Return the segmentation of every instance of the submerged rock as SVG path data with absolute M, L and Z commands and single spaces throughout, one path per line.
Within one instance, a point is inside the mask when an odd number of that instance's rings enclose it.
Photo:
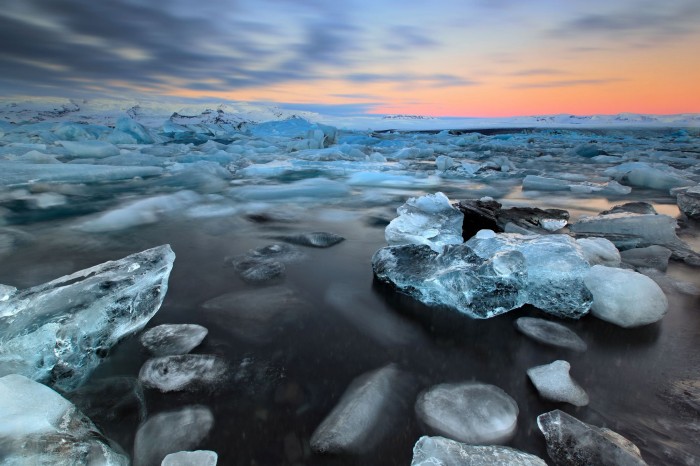
M 188 353 L 202 342 L 208 333 L 208 330 L 204 326 L 193 324 L 164 324 L 152 328 L 142 334 L 139 341 L 155 356 L 163 356 L 184 354 Z
M 668 308 L 668 301 L 663 291 L 651 278 L 633 271 L 596 265 L 591 268 L 584 279 L 586 285 L 593 295 L 593 303 L 591 307 L 591 313 L 601 319 L 623 327 L 635 327 L 656 322 L 664 316 Z
M 139 379 L 146 387 L 158 389 L 163 392 L 186 390 L 198 388 L 204 386 L 211 386 L 221 381 L 226 376 L 228 368 L 225 361 L 213 355 L 187 354 L 183 355 L 166 356 L 149 359 L 144 364 L 139 373 Z
M 585 423 L 559 410 L 555 410 L 538 416 L 537 421 L 539 427 L 545 437 L 548 454 L 557 466 L 587 466 L 591 465 L 610 466 L 646 466 L 645 462 L 637 455 L 613 441 L 598 428 Z
M 325 232 L 311 232 L 309 233 L 302 233 L 294 235 L 287 235 L 278 237 L 280 240 L 294 244 L 305 246 L 320 248 L 326 248 L 337 244 L 345 240 L 343 237 L 333 233 Z
M 418 418 L 430 432 L 470 444 L 494 444 L 507 442 L 515 432 L 519 410 L 516 402 L 507 394 L 497 386 L 477 383 L 455 383 L 437 385 L 421 393 L 416 402 L 415 408 Z
M 397 209 L 398 217 L 392 220 L 385 230 L 385 236 L 387 243 L 391 245 L 412 244 L 420 244 L 427 245 L 436 252 L 440 251 L 443 246 L 450 244 L 459 244 L 463 242 L 462 234 L 463 214 L 451 205 L 447 197 L 441 191 L 431 195 L 427 195 L 416 198 L 409 198 L 407 202 Z
M 410 389 L 410 377 L 392 364 L 365 374 L 355 379 L 347 389 L 338 403 L 313 433 L 310 440 L 311 448 L 315 451 L 325 453 L 361 453 L 369 451 L 382 441 L 390 432 L 407 400 L 407 396 Z
M 225 330 L 246 341 L 257 343 L 264 343 L 272 340 L 287 326 L 300 321 L 310 312 L 310 304 L 292 289 L 281 286 L 273 286 L 262 289 L 246 290 L 224 294 L 205 302 L 202 307 L 221 329 Z
M 423 436 L 416 443 L 413 449 L 413 458 L 410 466 L 546 466 L 545 462 L 537 456 L 525 453 L 509 447 L 493 446 L 474 446 L 441 437 L 433 437 Z
M 0 375 L 18 373 L 67 391 L 73 390 L 82 384 L 108 353 L 109 349 L 123 338 L 142 329 L 158 310 L 167 292 L 167 282 L 175 256 L 168 244 L 138 253 L 117 261 L 110 261 L 16 293 L 6 300 L 0 302 Z
M 158 466 L 168 454 L 195 448 L 208 436 L 214 425 L 214 417 L 210 409 L 204 406 L 188 406 L 179 410 L 157 414 L 151 417 L 143 424 L 139 428 L 136 434 L 134 449 L 134 466 Z
M 195 451 L 182 451 L 166 455 L 161 464 L 161 466 L 216 466 L 218 461 L 218 456 L 216 452 L 208 450 L 199 450 Z
M 587 347 L 586 343 L 576 334 L 571 330 L 563 325 L 542 319 L 529 317 L 522 317 L 515 320 L 515 324 L 516 328 L 525 335 L 543 344 L 570 349 L 576 351 L 585 351 Z
M 570 365 L 567 361 L 559 360 L 546 365 L 534 367 L 527 370 L 528 376 L 539 393 L 544 398 L 548 400 L 560 402 L 566 402 L 578 406 L 586 406 L 589 401 L 588 394 L 569 376 Z
M 129 458 L 120 452 L 119 447 L 110 443 L 90 420 L 71 403 L 53 390 L 21 375 L 11 374 L 0 378 L 0 459 L 3 464 L 13 465 L 28 464 L 46 465 L 50 464 L 83 465 L 128 466 Z

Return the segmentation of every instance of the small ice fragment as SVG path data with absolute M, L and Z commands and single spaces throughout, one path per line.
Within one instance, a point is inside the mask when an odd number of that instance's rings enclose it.
M 418 418 L 426 427 L 431 432 L 471 444 L 495 444 L 507 442 L 515 432 L 519 410 L 516 402 L 507 394 L 497 386 L 477 383 L 456 383 L 437 385 L 423 392 L 418 398 L 415 407 Z
M 658 285 L 650 278 L 634 271 L 594 265 L 584 277 L 584 282 L 593 295 L 593 303 L 591 307 L 591 313 L 601 319 L 623 327 L 635 327 L 659 321 L 665 314 L 668 308 L 668 302 L 664 293 Z
M 161 466 L 216 466 L 218 461 L 218 456 L 216 452 L 208 450 L 198 450 L 194 451 L 181 451 L 168 454 L 162 461 Z
M 140 338 L 141 343 L 155 356 L 163 356 L 183 354 L 189 353 L 193 349 L 199 345 L 206 336 L 208 331 L 205 327 L 194 324 L 164 324 L 152 328 L 142 334 Z
M 139 372 L 139 379 L 146 387 L 158 389 L 163 392 L 190 390 L 206 386 L 211 386 L 224 379 L 228 369 L 226 362 L 217 356 L 197 354 L 185 354 L 183 355 L 167 356 L 152 358 L 146 361 Z
M 539 342 L 548 345 L 570 349 L 576 351 L 585 351 L 587 347 L 586 343 L 572 331 L 568 328 L 561 324 L 542 319 L 530 317 L 520 317 L 515 322 L 516 328 L 522 333 Z
M 480 446 L 470 445 L 442 437 L 434 437 L 422 436 L 414 446 L 411 466 L 546 466 L 545 462 L 536 456 L 522 452 L 512 448 L 499 446 Z
M 188 406 L 175 411 L 160 413 L 149 418 L 137 431 L 134 446 L 134 466 L 148 466 L 159 465 L 168 454 L 180 451 L 196 448 L 208 436 L 214 425 L 214 417 L 210 409 L 204 406 Z
M 570 364 L 566 361 L 558 360 L 546 365 L 537 366 L 527 370 L 528 376 L 542 397 L 548 400 L 554 401 L 571 403 L 576 406 L 586 406 L 589 401 L 588 394 L 569 376 Z

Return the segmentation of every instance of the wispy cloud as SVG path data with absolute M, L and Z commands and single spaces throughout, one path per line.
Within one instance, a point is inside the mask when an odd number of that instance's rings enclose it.
M 514 84 L 509 88 L 516 89 L 524 89 L 547 88 L 572 87 L 596 85 L 604 85 L 624 81 L 623 79 L 615 78 L 611 78 L 609 79 L 575 79 L 569 80 L 549 81 L 543 82 L 521 83 Z

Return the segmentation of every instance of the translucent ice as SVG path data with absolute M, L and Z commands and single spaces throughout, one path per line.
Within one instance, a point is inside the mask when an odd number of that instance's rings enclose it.
M 410 382 L 409 376 L 393 365 L 389 365 L 365 374 L 355 379 L 347 389 L 338 403 L 313 433 L 310 441 L 311 447 L 314 451 L 326 453 L 362 453 L 370 450 L 384 439 L 385 435 L 390 434 L 390 428 L 400 414 L 401 408 L 407 400 Z
M 157 222 L 165 215 L 183 210 L 200 200 L 200 196 L 194 192 L 184 190 L 173 194 L 161 195 L 135 201 L 108 211 L 82 222 L 77 228 L 83 231 L 96 233 L 101 232 L 117 231 L 140 225 L 148 224 Z
M 591 307 L 591 313 L 599 318 L 623 327 L 634 327 L 652 323 L 662 319 L 668 308 L 668 301 L 663 291 L 651 278 L 633 271 L 596 265 L 591 268 L 584 278 L 587 287 L 593 295 L 593 303 Z
M 140 338 L 141 343 L 155 356 L 163 356 L 183 354 L 189 353 L 193 349 L 199 345 L 206 336 L 208 331 L 205 327 L 194 324 L 164 324 L 152 328 L 142 334 Z
M 516 327 L 519 331 L 537 341 L 544 344 L 554 346 L 571 349 L 575 351 L 585 351 L 587 347 L 586 343 L 572 331 L 566 327 L 558 323 L 542 319 L 530 317 L 521 317 L 515 320 Z
M 417 416 L 429 431 L 452 439 L 471 444 L 495 444 L 507 442 L 515 432 L 519 410 L 516 402 L 507 394 L 497 386 L 477 383 L 454 383 L 437 385 L 421 393 L 415 405 Z
M 161 466 L 216 466 L 218 461 L 218 456 L 216 452 L 208 450 L 199 450 L 195 451 L 182 451 L 168 454 L 162 461 Z
M 116 130 L 127 134 L 135 139 L 138 144 L 150 144 L 154 142 L 154 139 L 146 128 L 131 118 L 127 117 L 122 117 L 116 121 Z
M 158 466 L 168 454 L 196 448 L 208 436 L 214 425 L 214 417 L 210 409 L 204 406 L 188 406 L 179 410 L 157 414 L 149 418 L 137 431 L 134 446 L 134 466 Z
M 127 466 L 129 462 L 128 457 L 118 452 L 119 448 L 111 444 L 102 434 L 93 423 L 70 402 L 48 387 L 17 374 L 11 374 L 0 378 L 0 457 L 3 464 L 11 465 L 32 464 L 42 465 L 55 464 L 99 464 L 107 466 Z
M 463 243 L 462 232 L 463 214 L 452 206 L 444 193 L 439 192 L 432 195 L 427 195 L 417 198 L 411 198 L 403 205 L 397 209 L 398 216 L 386 227 L 385 234 L 386 240 L 390 245 L 409 244 L 422 244 L 430 246 L 433 250 L 439 252 L 444 245 L 451 244 L 459 244 Z
M 145 387 L 156 388 L 163 392 L 187 390 L 210 386 L 222 381 L 226 376 L 228 368 L 226 362 L 217 356 L 196 354 L 179 355 L 158 357 L 147 360 L 142 367 L 139 373 L 139 379 Z
M 119 149 L 111 143 L 100 141 L 60 141 L 59 143 L 67 150 L 70 157 L 93 158 L 101 158 L 119 155 Z
M 524 258 L 526 266 L 526 284 L 522 290 L 525 302 L 531 304 L 548 313 L 562 317 L 578 318 L 588 312 L 591 302 L 591 296 L 583 282 L 583 277 L 589 269 L 589 265 L 580 249 L 572 238 L 566 235 L 541 235 L 527 236 L 516 234 L 497 234 L 484 229 L 466 243 L 480 258 L 489 259 L 499 253 L 510 252 L 519 252 Z
M 619 265 L 621 261 L 620 253 L 612 242 L 604 238 L 580 238 L 576 240 L 576 243 L 580 248 L 586 259 L 590 265 L 597 265 L 597 264 L 614 267 Z
M 441 437 L 432 437 L 422 436 L 414 446 L 411 466 L 546 466 L 545 462 L 538 457 L 508 447 L 494 446 L 480 446 L 470 445 Z
M 548 364 L 531 368 L 527 370 L 528 376 L 541 396 L 547 400 L 570 403 L 576 406 L 586 406 L 589 401 L 588 394 L 569 376 L 570 364 L 566 361 L 558 360 Z
M 436 253 L 428 245 L 408 245 L 384 247 L 375 253 L 372 259 L 373 270 L 377 279 L 392 285 L 399 290 L 428 305 L 442 305 L 450 307 L 475 318 L 489 318 L 526 304 L 524 289 L 526 277 L 525 261 L 523 255 L 516 251 L 507 251 L 495 254 L 487 260 L 477 256 L 471 248 L 464 244 L 446 246 L 441 254 Z
M 18 373 L 65 390 L 72 390 L 82 384 L 115 344 L 124 337 L 141 330 L 159 309 L 167 290 L 167 282 L 175 257 L 168 244 L 115 260 L 107 262 L 16 293 L 7 300 L 0 302 L 0 375 Z
M 602 433 L 601 429 L 587 424 L 559 410 L 555 410 L 538 416 L 537 421 L 539 427 L 545 437 L 548 453 L 556 465 L 569 466 L 597 465 L 604 466 L 646 466 L 645 462 L 638 456 L 624 448 Z

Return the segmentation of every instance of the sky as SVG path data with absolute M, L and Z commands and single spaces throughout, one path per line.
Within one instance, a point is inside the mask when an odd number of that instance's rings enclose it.
M 33 96 L 77 98 L 159 98 L 191 100 L 266 102 L 329 114 L 408 114 L 486 117 L 570 113 L 583 115 L 627 112 L 665 114 L 700 112 L 700 0 L 430 0 L 204 0 L 3 0 L 0 16 L 0 95 L 6 98 Z

